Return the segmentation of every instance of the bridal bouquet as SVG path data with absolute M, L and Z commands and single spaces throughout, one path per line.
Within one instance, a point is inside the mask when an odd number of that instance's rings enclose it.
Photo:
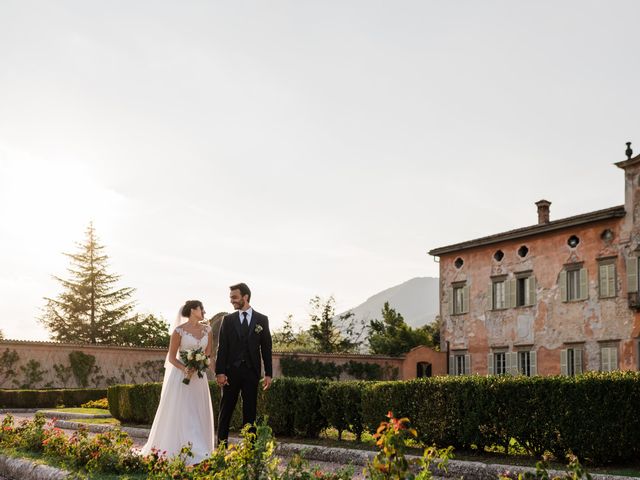
M 204 353 L 201 347 L 194 349 L 180 351 L 180 358 L 187 368 L 192 370 L 190 374 L 186 375 L 182 382 L 188 385 L 194 372 L 201 378 L 203 377 L 203 372 L 205 372 L 210 363 L 210 358 L 206 355 Z

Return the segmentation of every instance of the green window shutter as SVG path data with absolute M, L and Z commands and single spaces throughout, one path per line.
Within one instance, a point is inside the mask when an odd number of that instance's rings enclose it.
M 535 305 L 536 303 L 536 280 L 534 276 L 530 276 L 528 280 L 528 305 Z
M 493 310 L 494 308 L 494 303 L 493 292 L 494 286 L 493 282 L 491 282 L 488 287 L 488 310 Z
M 608 292 L 610 297 L 615 297 L 616 295 L 616 274 L 615 263 L 614 265 L 613 263 L 608 265 Z
M 568 354 L 566 349 L 564 349 L 560 351 L 560 361 L 561 375 L 568 375 L 568 368 L 567 363 Z
M 611 371 L 618 370 L 618 349 L 617 347 L 613 347 L 611 348 L 610 349 L 610 361 Z
M 449 375 L 455 375 L 455 362 L 454 364 L 455 359 L 453 355 L 450 355 L 449 358 Z
M 532 350 L 529 354 L 530 358 L 530 375 L 533 376 L 537 375 L 537 352 L 533 351 Z
M 494 375 L 494 356 L 491 352 L 487 356 L 487 369 L 488 375 Z
M 464 357 L 464 362 L 465 362 L 464 366 L 465 372 L 464 370 L 464 375 L 470 375 L 471 373 L 471 356 L 470 354 L 466 354 Z
M 588 276 L 586 268 L 582 268 L 579 272 L 580 288 L 580 298 L 581 300 L 588 299 Z
M 609 289 L 608 274 L 607 265 L 599 265 L 599 283 L 598 281 L 599 295 L 601 297 L 609 297 Z
M 582 349 L 574 349 L 574 371 L 576 375 L 583 373 L 582 365 L 583 351 Z
M 631 257 L 626 259 L 627 286 L 627 292 L 638 292 L 638 261 L 637 257 Z
M 449 315 L 453 315 L 454 311 L 454 291 L 452 287 L 448 288 L 448 311 Z
M 462 304 L 462 313 L 468 313 L 469 311 L 469 287 L 468 285 L 464 285 L 462 292 L 463 301 Z
M 561 301 L 566 302 L 567 300 L 567 274 L 565 270 L 564 270 L 560 272 L 559 281 L 559 285 L 560 289 Z
M 508 352 L 507 354 L 506 352 L 507 362 L 506 360 L 507 366 L 507 372 L 511 375 L 517 375 L 518 373 L 518 353 L 516 352 Z
M 602 347 L 600 351 L 601 353 L 601 361 L 600 370 L 604 372 L 607 372 L 611 370 L 610 359 L 610 355 L 609 348 Z
M 508 287 L 509 292 L 508 299 L 507 298 L 509 308 L 515 308 L 516 306 L 516 279 L 506 280 L 506 284 L 508 284 L 509 289 Z

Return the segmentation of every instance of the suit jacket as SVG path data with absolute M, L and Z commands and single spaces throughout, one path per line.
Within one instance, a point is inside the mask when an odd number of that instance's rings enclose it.
M 240 316 L 239 310 L 224 317 L 220 327 L 215 365 L 215 374 L 227 374 L 232 365 L 239 358 L 242 347 Z M 261 357 L 264 364 L 265 376 L 272 376 L 272 341 L 267 316 L 253 310 L 249 330 L 248 345 L 251 364 L 259 378 L 261 371 Z

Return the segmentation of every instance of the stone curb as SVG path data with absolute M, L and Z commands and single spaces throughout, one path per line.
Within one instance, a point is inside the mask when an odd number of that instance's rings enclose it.
M 96 418 L 112 418 L 111 414 L 94 414 L 78 413 L 64 412 L 52 410 L 38 410 L 38 412 L 43 414 L 46 418 L 69 419 L 85 418 L 89 419 Z
M 31 460 L 27 459 L 10 457 L 0 453 L 0 476 L 4 476 L 10 479 L 29 480 L 61 480 L 71 478 L 70 472 L 52 467 L 47 465 L 39 464 Z
M 295 454 L 303 454 L 305 459 L 335 463 L 345 465 L 358 465 L 364 467 L 368 461 L 372 461 L 376 453 L 372 451 L 366 451 L 335 447 L 324 447 L 313 445 L 290 443 L 277 443 L 276 453 L 283 456 L 291 456 Z M 472 461 L 449 460 L 446 472 L 438 467 L 438 463 L 434 462 L 430 469 L 436 478 L 462 478 L 480 480 L 495 480 L 501 475 L 507 472 L 518 474 L 528 472 L 535 473 L 535 468 L 522 466 L 494 464 L 488 464 Z M 633 477 L 598 474 L 591 474 L 592 480 L 627 480 Z M 548 470 L 550 476 L 563 476 L 566 472 L 557 470 Z M 422 457 L 407 454 L 407 459 L 416 460 Z
M 34 413 L 38 411 L 38 409 L 24 408 L 4 408 L 0 409 L 0 414 L 15 413 Z
M 57 420 L 54 424 L 55 427 L 63 429 L 77 430 L 82 427 L 93 433 L 102 433 L 118 428 L 132 437 L 141 438 L 147 438 L 149 433 L 149 429 L 130 427 L 121 427 L 116 425 L 102 424 L 94 424 L 70 421 L 68 420 Z

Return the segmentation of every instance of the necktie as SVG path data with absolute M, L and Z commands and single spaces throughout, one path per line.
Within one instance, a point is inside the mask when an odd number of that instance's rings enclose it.
M 247 312 L 243 312 L 242 315 L 243 315 L 242 326 L 243 335 L 246 336 L 248 335 L 249 331 L 249 326 L 247 318 Z

